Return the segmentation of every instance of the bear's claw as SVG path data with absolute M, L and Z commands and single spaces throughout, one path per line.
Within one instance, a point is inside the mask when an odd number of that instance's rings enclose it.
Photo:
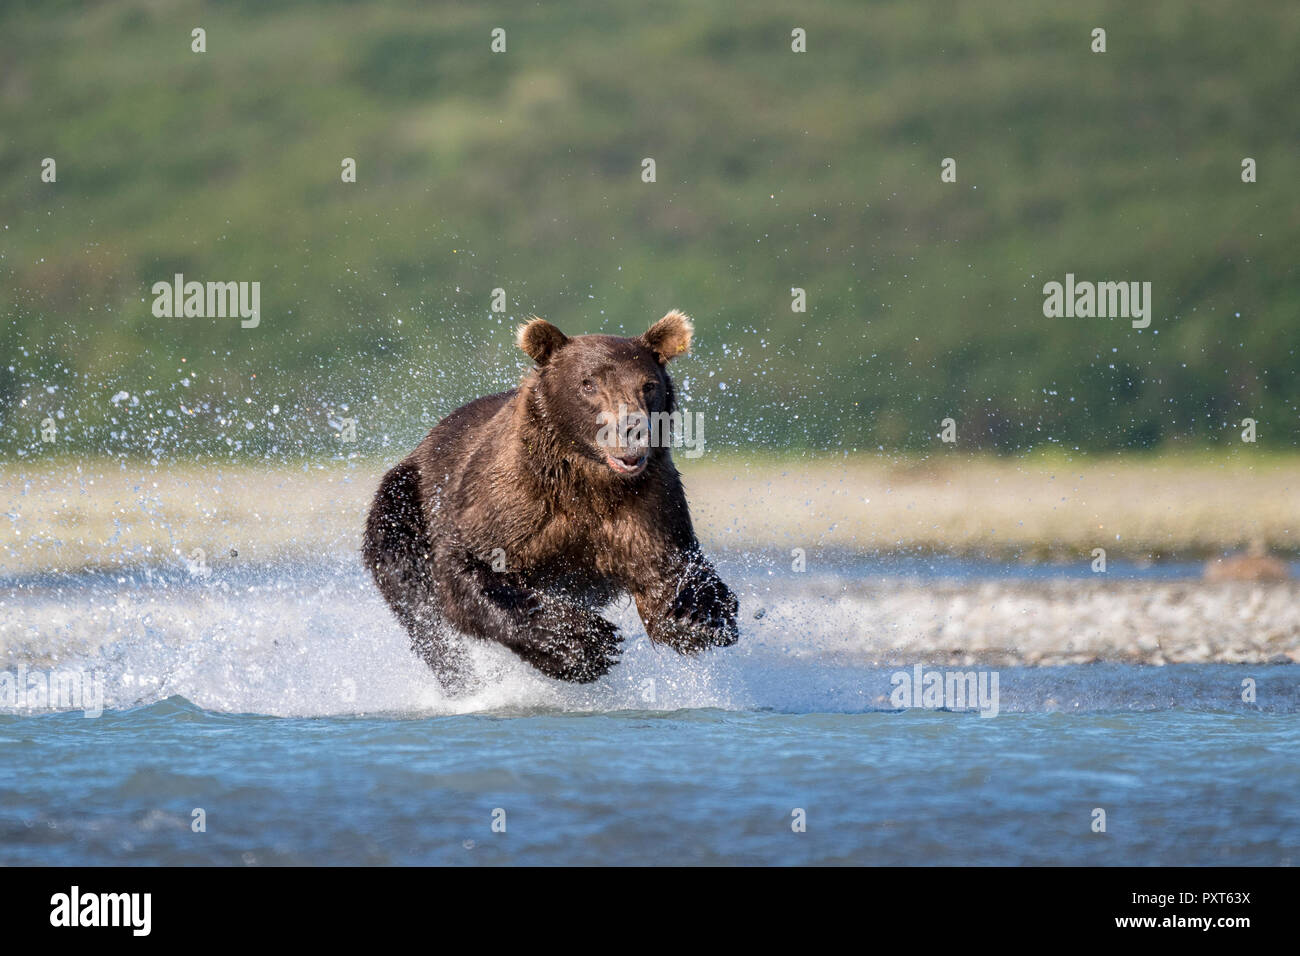
M 711 647 L 722 647 L 735 645 L 739 635 L 736 617 L 739 606 L 737 598 L 714 573 L 699 572 L 680 588 L 669 608 L 667 625 L 658 638 L 683 652 L 692 652 Z

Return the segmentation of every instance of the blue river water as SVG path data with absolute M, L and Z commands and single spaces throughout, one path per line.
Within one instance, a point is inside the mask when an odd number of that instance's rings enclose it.
M 19 584 L 6 601 L 29 625 L 30 638 L 7 647 L 5 667 L 97 673 L 102 696 L 95 708 L 0 707 L 0 864 L 445 864 L 1290 865 L 1300 861 L 1300 670 L 1289 664 L 1125 664 L 1001 668 L 995 711 L 895 701 L 900 670 L 829 650 L 792 653 L 794 641 L 752 640 L 745 652 L 684 659 L 632 640 L 618 669 L 596 685 L 572 687 L 541 679 L 504 652 L 484 651 L 485 684 L 469 699 L 444 699 L 360 576 L 300 575 L 273 585 L 253 572 L 222 587 L 83 578 Z
M 968 713 L 776 713 L 715 710 L 291 719 L 210 713 L 175 698 L 88 721 L 77 714 L 0 718 L 0 758 L 8 769 L 0 798 L 0 860 L 7 864 L 758 864 L 1292 864 L 1300 860 L 1300 731 L 1294 714 L 1238 713 L 1186 709 L 1002 715 L 990 721 Z M 1174 668 L 1161 669 L 1184 680 L 1210 680 L 1213 667 Z M 1093 831 L 1097 808 L 1105 811 L 1106 832 Z M 195 832 L 195 808 L 203 809 L 206 832 Z

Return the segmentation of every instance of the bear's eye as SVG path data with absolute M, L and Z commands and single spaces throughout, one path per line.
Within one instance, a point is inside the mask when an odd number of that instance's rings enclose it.
M 643 392 L 648 395 L 653 394 L 657 389 L 658 382 L 649 381 L 643 387 Z
M 596 393 L 596 385 L 589 379 L 584 379 L 580 386 L 580 390 L 583 394 L 592 395 Z

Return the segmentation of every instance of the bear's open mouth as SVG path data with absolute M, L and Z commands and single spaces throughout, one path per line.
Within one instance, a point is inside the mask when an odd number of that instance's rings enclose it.
M 648 451 L 639 455 L 617 456 L 607 454 L 606 459 L 607 463 L 615 472 L 625 475 L 634 475 L 639 473 L 645 468 L 648 458 Z

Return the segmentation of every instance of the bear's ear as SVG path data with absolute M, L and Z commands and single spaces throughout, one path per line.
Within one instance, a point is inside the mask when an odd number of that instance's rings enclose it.
M 692 342 L 693 326 L 688 316 L 677 310 L 672 310 L 659 320 L 642 336 L 642 340 L 656 355 L 661 364 L 665 364 L 671 359 L 688 351 Z
M 539 365 L 545 365 L 555 353 L 570 340 L 558 328 L 545 320 L 534 316 L 528 323 L 519 326 L 517 333 L 517 344 L 524 351 Z

